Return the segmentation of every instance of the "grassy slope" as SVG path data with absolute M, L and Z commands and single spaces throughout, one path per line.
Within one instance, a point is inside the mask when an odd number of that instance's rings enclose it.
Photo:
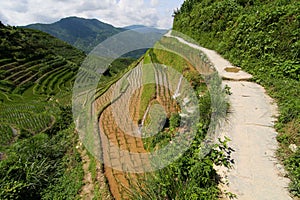
M 300 62 L 299 58 L 300 54 L 300 19 L 299 15 L 300 11 L 300 2 L 295 0 L 288 1 L 286 0 L 266 1 L 254 0 L 250 1 L 236 0 L 225 1 L 223 0 L 214 1 L 210 0 L 186 0 L 180 10 L 175 11 L 174 29 L 190 36 L 195 39 L 203 46 L 216 50 L 235 65 L 239 66 L 254 75 L 254 80 L 265 87 L 270 95 L 276 99 L 279 106 L 280 114 L 276 127 L 279 133 L 278 140 L 282 146 L 278 152 L 289 172 L 292 182 L 290 186 L 291 191 L 295 196 L 300 196 L 300 148 L 294 153 L 288 148 L 290 144 L 296 144 L 299 148 L 300 144 L 300 86 L 299 82 L 300 78 Z
M 11 27 L 6 27 L 0 24 L 1 39 L 0 54 L 0 132 L 0 180 L 0 199 L 75 199 L 82 185 L 83 172 L 80 154 L 75 147 L 78 143 L 78 138 L 73 124 L 71 108 L 71 94 L 74 81 L 81 63 L 85 57 L 84 53 L 78 50 L 64 42 L 45 33 L 35 30 Z M 109 69 L 105 72 L 100 84 L 104 82 L 108 84 L 122 74 L 134 59 L 128 58 L 121 58 L 114 61 Z M 84 73 L 82 78 L 88 77 L 90 73 Z
M 53 91 L 54 88 L 50 88 L 51 85 L 46 84 L 44 80 L 52 75 L 55 71 L 64 70 L 69 74 L 75 74 L 79 66 L 85 55 L 71 46 L 45 33 L 38 31 L 27 29 L 23 29 L 11 27 L 2 27 L 0 30 L 2 37 L 1 36 L 0 57 L 0 75 L 1 79 L 0 86 L 0 93 L 6 93 L 13 98 L 12 93 L 20 96 L 24 93 L 29 95 L 27 97 L 31 98 L 33 97 L 32 93 L 37 93 L 37 95 L 43 94 L 48 95 L 60 92 L 58 87 L 57 90 Z M 25 91 L 34 85 L 44 86 L 47 91 L 37 90 L 25 93 Z M 6 102 L 8 98 L 1 98 L 0 101 Z M 65 83 L 71 78 L 66 76 Z M 23 98 L 27 96 L 23 94 Z
M 75 197 L 82 184 L 83 171 L 79 154 L 75 148 L 77 141 L 77 136 L 74 131 L 74 125 L 72 125 L 72 113 L 69 105 L 71 100 L 68 96 L 73 85 L 62 84 L 59 80 L 72 83 L 72 79 L 84 57 L 83 53 L 61 41 L 47 34 L 37 31 L 12 27 L 6 27 L 0 24 L 1 37 L 0 42 L 0 75 L 1 79 L 0 86 L 0 153 L 0 199 L 71 199 Z M 62 77 L 55 72 L 61 69 L 70 75 Z M 43 77 L 51 77 L 51 84 L 46 84 Z M 44 86 L 44 92 L 37 90 L 38 86 Z M 65 99 L 64 103 L 60 102 Z

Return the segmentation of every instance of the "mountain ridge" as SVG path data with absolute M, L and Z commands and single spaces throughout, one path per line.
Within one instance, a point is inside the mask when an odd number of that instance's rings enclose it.
M 168 31 L 167 30 L 144 26 L 145 25 L 134 25 L 122 27 L 114 27 L 113 25 L 100 21 L 97 19 L 89 19 L 73 16 L 63 18 L 58 21 L 49 24 L 45 23 L 40 23 L 30 24 L 26 26 L 22 26 L 20 27 L 33 29 L 42 31 L 47 33 L 62 40 L 87 53 L 91 52 L 96 46 L 106 39 L 112 36 L 122 32 L 131 30 L 143 34 L 153 33 L 164 34 Z M 132 57 L 140 57 L 142 53 L 136 53 L 138 54 Z M 145 53 L 145 51 L 142 52 Z
M 25 28 L 36 29 L 45 32 L 49 33 L 49 34 L 58 38 L 66 42 L 87 53 L 89 53 L 93 48 L 106 39 L 111 36 L 119 33 L 126 30 L 121 28 L 117 28 L 109 24 L 104 23 L 96 19 L 88 19 L 76 17 L 72 16 L 72 17 L 63 18 L 56 22 L 49 24 L 38 23 L 34 24 L 30 24 L 23 27 Z

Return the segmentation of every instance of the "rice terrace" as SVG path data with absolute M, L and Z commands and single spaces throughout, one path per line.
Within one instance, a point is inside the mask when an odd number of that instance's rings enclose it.
M 299 1 L 276 0 L 272 1 L 210 0 L 151 1 L 144 0 L 136 1 L 75 2 L 61 1 L 55 5 L 47 1 L 42 6 L 34 0 L 17 4 L 13 1 L 0 4 L 0 176 L 0 199 L 49 200 L 57 199 L 130 200 L 176 199 L 211 200 L 247 199 L 300 200 L 300 83 L 299 43 L 300 33 Z M 107 23 L 97 20 L 101 18 Z

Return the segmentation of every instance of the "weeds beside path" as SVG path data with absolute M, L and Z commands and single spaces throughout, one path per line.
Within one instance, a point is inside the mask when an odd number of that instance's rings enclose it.
M 165 36 L 177 38 L 180 42 L 200 50 L 205 53 L 223 79 L 223 85 L 229 85 L 231 95 L 229 95 L 230 107 L 230 112 L 228 115 L 228 119 L 222 128 L 222 135 L 229 137 L 232 141 L 228 144 L 233 147 L 235 151 L 232 156 L 235 162 L 232 170 L 226 172 L 221 170 L 220 174 L 227 177 L 229 183 L 225 186 L 226 190 L 236 194 L 238 199 L 267 199 L 276 199 L 280 200 L 287 199 L 291 199 L 287 190 L 289 180 L 283 177 L 280 173 L 284 173 L 281 166 L 275 158 L 275 153 L 278 145 L 276 139 L 277 134 L 274 128 L 274 124 L 277 107 L 274 102 L 265 92 L 264 88 L 256 83 L 245 81 L 252 78 L 252 76 L 231 65 L 230 63 L 215 52 L 188 42 L 181 38 L 173 36 L 169 33 Z

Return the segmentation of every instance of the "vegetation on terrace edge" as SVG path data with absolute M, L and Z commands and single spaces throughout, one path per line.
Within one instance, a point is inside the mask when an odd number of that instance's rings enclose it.
M 199 98 L 198 100 L 200 112 L 200 120 L 197 125 L 195 137 L 189 149 L 178 159 L 167 167 L 152 173 L 145 174 L 138 183 L 137 187 L 133 188 L 131 192 L 133 199 L 219 199 L 221 192 L 218 186 L 217 174 L 213 165 L 223 165 L 230 168 L 230 150 L 227 145 L 227 141 L 219 141 L 219 143 L 214 145 L 204 157 L 200 156 L 203 152 L 203 143 L 209 127 L 212 112 L 211 105 L 211 99 L 210 94 L 202 77 L 187 60 L 180 56 L 165 50 L 157 49 L 150 49 L 146 54 L 144 63 L 155 63 L 169 66 L 181 73 L 190 83 Z M 180 120 L 181 116 L 177 113 L 172 113 L 166 123 L 163 130 L 154 136 L 143 139 L 144 145 L 147 150 L 151 152 L 169 144 L 178 130 Z M 148 103 L 155 98 L 155 85 L 150 84 L 149 87 L 143 88 L 141 102 Z M 221 84 L 220 79 L 216 79 L 214 83 L 218 90 L 222 100 L 225 100 L 225 93 L 220 86 Z M 167 38 L 162 40 L 166 43 L 172 43 L 172 39 Z M 150 69 L 142 69 L 149 74 Z M 143 112 L 147 106 L 142 106 Z M 230 196 L 234 194 L 227 193 Z
M 296 0 L 281 0 L 269 1 L 253 0 L 249 1 L 239 0 L 219 0 L 215 1 L 211 0 L 187 0 L 183 3 L 182 7 L 174 12 L 174 30 L 181 32 L 195 39 L 203 46 L 217 51 L 235 65 L 238 66 L 254 75 L 254 81 L 264 86 L 272 97 L 276 99 L 278 104 L 280 113 L 276 127 L 279 133 L 277 139 L 280 143 L 280 148 L 278 154 L 289 173 L 291 179 L 290 190 L 293 195 L 300 197 L 300 104 L 300 86 L 299 82 L 300 78 L 300 14 L 300 2 Z M 288 147 L 292 144 L 297 145 L 296 151 Z

